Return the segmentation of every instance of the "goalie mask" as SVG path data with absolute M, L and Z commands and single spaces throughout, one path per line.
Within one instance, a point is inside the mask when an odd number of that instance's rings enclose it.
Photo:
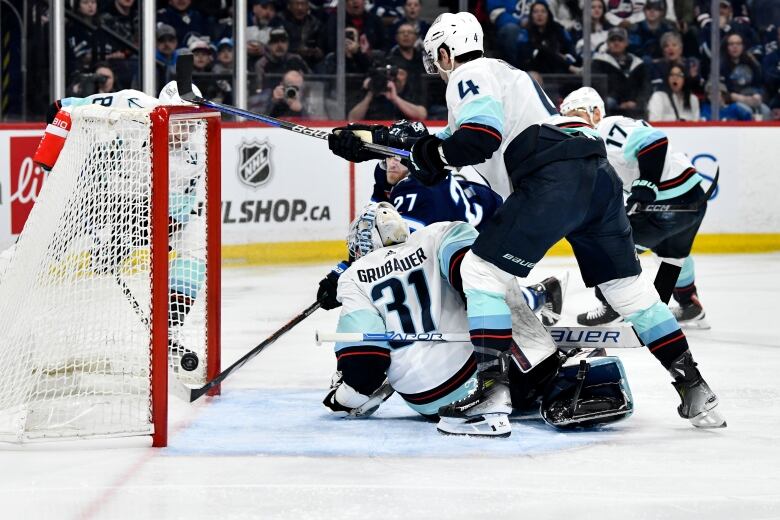
M 350 256 L 356 260 L 368 254 L 376 249 L 405 242 L 409 235 L 408 225 L 392 205 L 386 202 L 368 204 L 364 207 L 360 215 L 351 223 L 347 240 Z
M 633 400 L 622 364 L 617 357 L 607 356 L 581 360 L 579 364 L 564 365 L 548 386 L 542 399 L 541 408 L 542 417 L 548 424 L 561 429 L 602 425 L 626 418 L 633 413 Z
M 164 86 L 159 95 L 158 99 L 162 105 L 187 105 L 188 103 L 180 98 L 176 81 L 171 81 Z M 193 93 L 198 97 L 202 97 L 202 93 L 193 83 L 192 88 Z

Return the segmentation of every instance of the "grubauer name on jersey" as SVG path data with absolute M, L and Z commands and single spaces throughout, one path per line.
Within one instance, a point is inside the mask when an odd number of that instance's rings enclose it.
M 488 220 L 502 203 L 502 199 L 488 187 L 477 183 L 457 178 L 451 175 L 434 186 L 425 186 L 410 175 L 393 186 L 389 186 L 386 181 L 385 171 L 378 165 L 375 169 L 375 184 L 372 200 L 376 202 L 385 201 L 392 203 L 409 225 L 410 231 L 414 232 L 435 222 L 443 222 L 458 221 L 467 222 L 479 230 L 482 224 Z

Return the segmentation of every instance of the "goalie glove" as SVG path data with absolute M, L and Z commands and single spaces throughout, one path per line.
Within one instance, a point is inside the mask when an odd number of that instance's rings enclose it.
M 341 372 L 337 371 L 332 377 L 330 390 L 323 401 L 324 405 L 337 415 L 341 417 L 358 418 L 367 417 L 373 414 L 383 402 L 387 400 L 394 392 L 394 391 L 386 378 L 383 384 L 369 396 L 359 393 L 347 384 L 343 382 L 343 377 Z
M 317 300 L 322 308 L 326 310 L 330 310 L 341 306 L 341 302 L 337 301 L 337 295 L 338 279 L 349 266 L 350 262 L 346 260 L 336 265 L 319 283 L 319 288 L 317 294 Z
M 362 162 L 375 159 L 382 160 L 385 156 L 369 150 L 365 146 L 365 142 L 387 146 L 389 142 L 389 129 L 382 125 L 369 125 L 353 123 L 346 126 L 335 128 L 328 136 L 329 149 L 336 155 L 352 162 Z

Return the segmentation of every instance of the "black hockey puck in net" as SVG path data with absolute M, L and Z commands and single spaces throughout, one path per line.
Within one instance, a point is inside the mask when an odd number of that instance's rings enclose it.
M 186 371 L 192 371 L 196 370 L 199 364 L 199 360 L 196 354 L 191 352 L 187 352 L 181 356 L 180 361 L 180 366 Z

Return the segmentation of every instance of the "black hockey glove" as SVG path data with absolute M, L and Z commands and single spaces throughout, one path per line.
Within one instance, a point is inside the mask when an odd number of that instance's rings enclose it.
M 409 167 L 411 175 L 420 182 L 428 187 L 436 184 L 448 176 L 448 171 L 444 168 L 447 166 L 440 154 L 439 149 L 442 140 L 434 135 L 428 135 L 419 139 L 412 148 Z
M 322 308 L 326 310 L 330 310 L 341 306 L 341 304 L 337 299 L 337 292 L 338 280 L 340 276 L 349 266 L 349 261 L 342 261 L 329 272 L 328 275 L 319 282 L 319 288 L 317 294 L 317 300 Z
M 380 125 L 350 124 L 346 126 L 335 128 L 328 136 L 329 149 L 335 154 L 351 162 L 362 162 L 377 159 L 385 159 L 384 155 L 368 150 L 365 146 L 366 142 L 387 146 L 389 142 L 389 130 L 386 126 Z
M 633 213 L 637 204 L 646 204 L 654 202 L 656 200 L 657 192 L 657 188 L 655 184 L 650 181 L 642 179 L 637 179 L 632 183 L 631 192 L 626 202 L 626 207 L 629 214 Z

